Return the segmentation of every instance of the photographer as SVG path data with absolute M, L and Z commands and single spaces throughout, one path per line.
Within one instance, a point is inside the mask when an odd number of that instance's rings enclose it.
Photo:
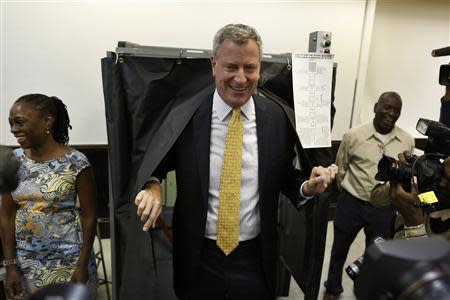
M 377 184 L 371 192 L 371 200 L 374 205 L 378 207 L 393 207 L 398 213 L 395 221 L 394 234 L 394 239 L 416 237 L 427 235 L 425 224 L 427 219 L 426 215 L 422 209 L 415 206 L 416 203 L 420 202 L 417 195 L 414 184 L 412 184 L 411 192 L 407 192 L 401 184 L 403 183 L 393 180 L 378 184 Z M 407 160 L 412 154 L 408 151 L 398 154 L 399 161 L 403 162 Z
M 390 193 L 391 203 L 397 210 L 401 216 L 397 218 L 396 225 L 400 224 L 404 221 L 403 230 L 397 232 L 394 238 L 403 238 L 422 236 L 432 232 L 428 223 L 429 217 L 422 209 L 413 205 L 420 202 L 413 184 L 412 192 L 406 192 L 401 184 L 392 182 L 391 184 Z M 446 86 L 445 94 L 441 99 L 441 105 L 439 121 L 449 127 L 450 127 L 450 86 Z M 450 155 L 443 163 L 444 170 L 439 185 L 444 190 L 450 192 Z M 446 219 L 450 217 L 450 211 L 447 209 L 437 212 L 433 212 L 432 216 L 437 218 Z M 405 160 L 408 158 L 409 153 L 402 153 L 398 155 L 400 161 Z M 442 234 L 450 241 L 450 232 L 448 231 Z M 376 192 L 376 187 L 372 193 L 372 196 Z
M 391 182 L 390 196 L 392 200 L 392 204 L 398 211 L 404 220 L 403 231 L 397 232 L 394 238 L 400 238 L 404 237 L 406 238 L 423 236 L 430 232 L 430 229 L 426 225 L 428 221 L 428 217 L 426 213 L 424 213 L 422 208 L 416 207 L 413 205 L 420 202 L 414 187 L 411 192 L 406 192 L 400 183 L 396 182 Z M 450 193 L 450 156 L 443 162 L 444 171 L 439 186 Z M 449 232 L 444 233 L 447 239 L 450 239 Z M 396 222 L 400 222 L 399 218 Z

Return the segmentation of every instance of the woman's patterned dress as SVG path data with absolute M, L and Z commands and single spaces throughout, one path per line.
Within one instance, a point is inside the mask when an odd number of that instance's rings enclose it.
M 77 195 L 76 190 L 76 183 L 77 175 L 84 169 L 90 165 L 87 159 L 81 152 L 73 150 L 57 159 L 39 162 L 29 159 L 24 153 L 23 149 L 19 148 L 14 152 L 20 163 L 20 183 L 18 187 L 11 195 L 18 206 L 16 216 L 15 229 L 17 256 L 27 289 L 27 294 L 32 293 L 41 286 L 57 283 L 69 283 L 78 260 L 83 240 L 79 209 L 76 206 Z M 88 265 L 89 279 L 87 284 L 94 299 L 96 292 L 96 266 L 93 252 Z

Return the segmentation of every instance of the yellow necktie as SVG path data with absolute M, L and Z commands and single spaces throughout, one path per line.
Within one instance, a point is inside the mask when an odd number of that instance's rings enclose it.
M 217 246 L 227 255 L 233 251 L 238 246 L 239 240 L 240 206 L 240 192 L 242 165 L 243 124 L 240 115 L 240 108 L 234 108 L 232 117 L 229 122 L 223 164 L 221 175 L 219 201 L 219 207 L 217 227 Z

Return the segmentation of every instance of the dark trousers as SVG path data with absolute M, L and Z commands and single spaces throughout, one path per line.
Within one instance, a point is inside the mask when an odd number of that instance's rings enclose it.
M 387 239 L 392 238 L 393 234 L 393 223 L 395 214 L 393 209 L 387 208 L 377 208 L 365 201 L 359 199 L 344 191 L 338 197 L 334 220 L 334 239 L 332 248 L 328 278 L 325 284 L 327 292 L 334 295 L 338 295 L 343 292 L 342 279 L 343 268 L 351 245 L 359 231 L 363 228 L 366 236 L 366 247 L 372 243 L 375 237 L 380 236 Z
M 271 294 L 266 283 L 262 267 L 260 250 L 261 246 L 258 238 L 252 240 L 241 242 L 237 248 L 226 257 L 216 244 L 216 241 L 205 239 L 202 253 L 201 262 L 197 283 L 184 299 L 187 300 L 243 300 L 273 300 L 274 298 Z

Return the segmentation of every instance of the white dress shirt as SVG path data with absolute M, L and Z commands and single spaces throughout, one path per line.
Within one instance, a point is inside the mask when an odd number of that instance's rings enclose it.
M 260 229 L 259 195 L 258 186 L 259 182 L 258 173 L 258 152 L 255 111 L 255 106 L 253 98 L 250 98 L 248 102 L 241 107 L 241 118 L 244 127 L 243 140 L 242 165 L 241 184 L 240 217 L 240 222 L 239 241 L 249 240 L 258 236 Z M 225 103 L 216 90 L 213 97 L 211 129 L 210 144 L 210 175 L 208 197 L 208 202 L 207 219 L 205 233 L 205 238 L 216 240 L 217 236 L 217 227 L 219 204 L 220 178 L 222 169 L 228 123 L 231 118 L 232 107 Z
M 240 222 L 239 241 L 243 241 L 255 238 L 259 235 L 260 229 L 260 221 L 258 164 L 258 150 L 256 124 L 255 107 L 253 97 L 251 97 L 248 102 L 241 107 L 241 118 L 244 127 L 243 142 L 241 184 L 240 215 Z M 217 239 L 217 227 L 219 204 L 220 178 L 222 169 L 228 123 L 231 118 L 232 107 L 225 103 L 216 90 L 213 97 L 211 129 L 210 144 L 210 176 L 208 194 L 208 201 L 207 218 L 205 232 L 205 237 L 213 240 Z M 300 205 L 313 197 L 306 196 L 302 193 L 305 182 L 301 185 L 299 195 L 304 198 Z

